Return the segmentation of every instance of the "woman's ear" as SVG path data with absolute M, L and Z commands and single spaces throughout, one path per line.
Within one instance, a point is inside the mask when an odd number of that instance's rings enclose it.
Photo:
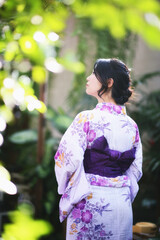
M 111 88 L 113 86 L 114 80 L 112 78 L 109 78 L 108 80 L 107 78 L 108 88 Z

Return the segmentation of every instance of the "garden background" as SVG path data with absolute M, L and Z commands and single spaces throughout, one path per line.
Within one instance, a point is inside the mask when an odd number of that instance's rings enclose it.
M 39 239 L 54 240 L 65 240 L 65 223 L 61 225 L 58 219 L 58 202 L 60 197 L 57 193 L 57 185 L 54 173 L 54 155 L 61 137 L 78 112 L 85 109 L 92 109 L 96 103 L 94 99 L 85 94 L 86 77 L 91 73 L 96 58 L 108 58 L 115 57 L 121 59 L 130 67 L 136 94 L 134 99 L 127 106 L 127 111 L 135 120 L 139 126 L 143 144 L 144 156 L 143 169 L 144 173 L 140 183 L 140 190 L 133 204 L 134 222 L 145 221 L 157 223 L 160 216 L 160 154 L 159 150 L 160 142 L 160 37 L 160 2 L 155 0 L 82 0 L 39 0 L 35 1 L 29 0 L 0 0 L 0 111 L 0 159 L 1 163 L 0 172 L 0 232 L 2 239 L 31 240 Z M 8 185 L 10 177 L 15 186 Z M 6 184 L 2 184 L 5 178 Z M 14 192 L 16 185 L 17 193 Z

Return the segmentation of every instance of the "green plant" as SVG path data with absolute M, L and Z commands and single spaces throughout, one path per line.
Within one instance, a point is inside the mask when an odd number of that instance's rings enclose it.
M 18 209 L 11 213 L 10 214 L 10 218 L 12 222 L 13 223 L 9 223 L 4 226 L 4 231 L 2 234 L 3 239 L 6 240 L 12 240 L 13 238 L 16 240 L 35 240 L 39 239 L 42 235 L 45 235 L 50 233 L 52 229 L 51 225 L 47 222 L 42 220 L 37 220 L 33 219 L 33 211 L 30 205 L 25 204 L 18 206 Z

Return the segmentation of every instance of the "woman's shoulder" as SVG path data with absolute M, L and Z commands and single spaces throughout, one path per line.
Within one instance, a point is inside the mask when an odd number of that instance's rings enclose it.
M 131 124 L 137 128 L 138 128 L 138 126 L 134 119 L 131 117 L 127 115 L 128 120 Z
M 88 121 L 92 120 L 96 117 L 96 113 L 95 115 L 94 109 L 90 110 L 85 110 L 80 112 L 76 115 L 75 119 L 83 120 L 84 121 Z

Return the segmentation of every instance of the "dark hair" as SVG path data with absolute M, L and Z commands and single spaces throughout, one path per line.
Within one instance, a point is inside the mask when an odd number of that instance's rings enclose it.
M 115 101 L 118 104 L 122 105 L 126 102 L 127 102 L 133 91 L 131 88 L 131 81 L 130 72 L 126 65 L 121 61 L 117 59 L 113 58 L 114 59 L 99 59 L 95 62 L 94 69 L 94 73 L 95 75 L 102 85 L 98 92 L 98 96 L 100 97 L 107 91 L 108 87 L 108 83 L 107 79 L 112 78 L 114 82 L 112 88 L 112 97 Z

